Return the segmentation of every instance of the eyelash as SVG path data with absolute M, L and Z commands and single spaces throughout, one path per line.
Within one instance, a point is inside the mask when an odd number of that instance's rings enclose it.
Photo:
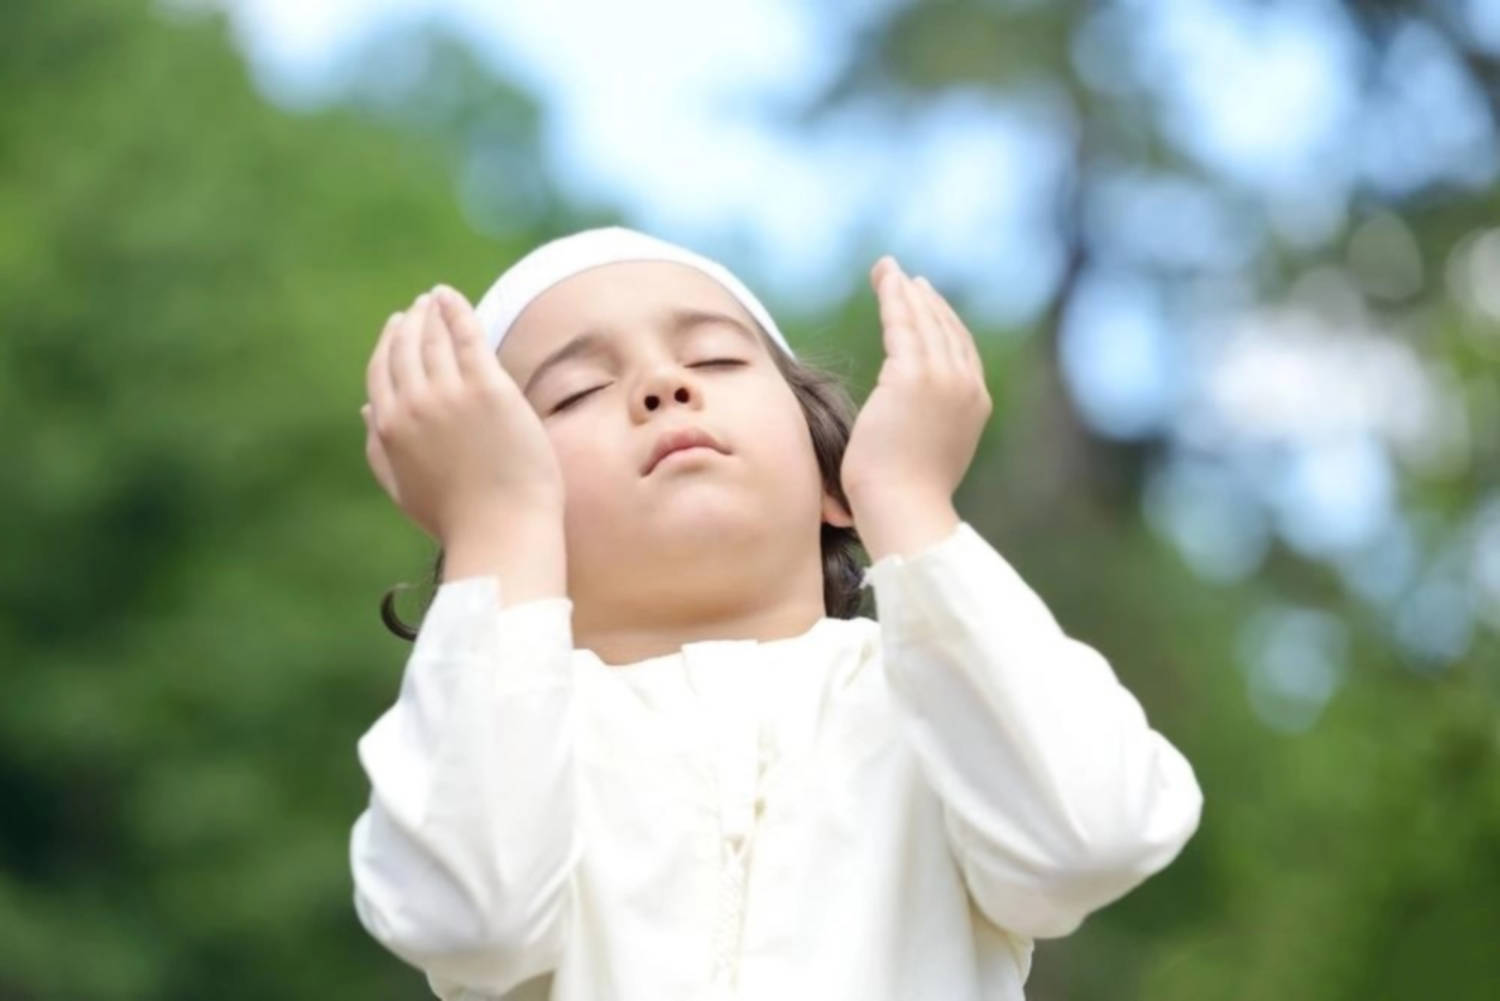
M 568 397 L 561 401 L 550 411 L 548 415 L 558 413 L 570 407 L 574 404 L 602 387 L 595 387 Z M 716 359 L 693 364 L 688 367 L 727 366 L 741 366 L 748 363 L 738 359 Z

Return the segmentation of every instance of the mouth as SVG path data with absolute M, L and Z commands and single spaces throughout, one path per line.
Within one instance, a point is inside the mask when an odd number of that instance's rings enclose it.
M 675 449 L 662 456 L 652 468 L 653 470 L 664 463 L 674 459 L 679 456 L 698 454 L 704 453 L 715 454 L 715 450 L 707 446 L 688 446 L 690 447 Z
M 710 451 L 728 455 L 728 450 L 724 447 L 711 435 L 699 429 L 684 429 L 666 432 L 658 439 L 649 459 L 641 474 L 648 475 L 664 460 L 679 453 L 689 454 Z

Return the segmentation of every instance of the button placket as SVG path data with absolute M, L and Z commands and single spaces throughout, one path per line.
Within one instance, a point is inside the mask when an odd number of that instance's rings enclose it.
M 725 646 L 713 653 L 714 663 L 694 662 L 694 681 L 704 700 L 709 739 L 714 755 L 720 829 L 720 872 L 719 911 L 714 934 L 713 980 L 717 986 L 732 991 L 736 978 L 744 917 L 749 858 L 759 800 L 757 789 L 761 747 L 752 694 L 746 688 L 753 665 L 741 661 L 749 652 Z

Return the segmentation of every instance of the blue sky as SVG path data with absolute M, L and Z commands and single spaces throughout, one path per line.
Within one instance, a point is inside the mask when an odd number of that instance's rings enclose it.
M 1085 276 L 1061 331 L 1063 371 L 1082 417 L 1103 434 L 1126 438 L 1165 432 L 1172 447 L 1144 495 L 1145 516 L 1204 577 L 1229 581 L 1257 571 L 1272 536 L 1341 568 L 1352 589 L 1383 608 L 1409 648 L 1451 657 L 1466 647 L 1470 620 L 1433 615 L 1468 573 L 1492 598 L 1500 626 L 1500 555 L 1427 567 L 1388 557 L 1418 530 L 1397 497 L 1398 469 L 1466 460 L 1468 438 L 1450 373 L 1390 344 L 1401 339 L 1364 308 L 1364 296 L 1391 287 L 1391 272 L 1361 288 L 1361 259 L 1399 262 L 1404 282 L 1439 281 L 1486 255 L 1423 262 L 1399 217 L 1360 218 L 1351 191 L 1397 196 L 1434 180 L 1480 188 L 1494 183 L 1500 159 L 1488 115 L 1444 39 L 1420 25 L 1405 25 L 1375 63 L 1332 1 L 1120 0 L 1101 6 L 1075 37 L 1072 55 L 1081 78 L 1101 93 L 1146 99 L 1164 132 L 1203 175 L 1122 169 L 1100 182 L 1088 210 L 1099 264 Z M 902 120 L 859 106 L 805 134 L 779 131 L 766 109 L 797 104 L 833 74 L 865 18 L 893 0 L 838 4 L 759 0 L 507 3 L 461 0 L 160 0 L 163 6 L 223 5 L 262 92 L 285 107 L 315 107 L 339 91 L 342 61 L 378 32 L 435 19 L 469 40 L 501 76 L 528 90 L 543 108 L 545 171 L 575 198 L 620 206 L 635 225 L 717 257 L 737 272 L 783 321 L 842 301 L 887 250 L 952 294 L 973 328 L 1026 324 L 1050 300 L 1061 265 L 1051 204 L 1071 159 L 1072 106 L 1044 88 L 1006 94 L 953 91 Z M 1352 229 L 1349 263 L 1308 272 L 1280 302 L 1257 302 L 1246 274 L 1269 242 L 1317 247 Z M 1273 651 L 1317 637 L 1319 657 L 1333 665 L 1340 645 L 1317 620 L 1290 610 L 1248 648 Z M 1467 0 L 1472 33 L 1500 51 L 1500 2 Z M 1194 268 L 1199 280 L 1187 303 L 1167 299 L 1152 270 Z M 1325 698 L 1337 666 L 1294 670 Z M 1480 534 L 1500 553 L 1494 504 Z M 1282 684 L 1271 667 L 1249 686 Z M 1472 244 L 1500 247 L 1500 228 Z M 1392 392 L 1410 403 L 1398 413 L 1386 404 Z M 1500 252 L 1493 276 L 1475 285 L 1500 287 Z
M 955 92 L 928 103 L 918 117 L 898 121 L 874 108 L 856 108 L 809 133 L 787 134 L 768 121 L 767 108 L 797 104 L 833 74 L 866 19 L 894 0 L 839 5 L 762 0 L 505 3 L 471 0 L 162 0 L 164 6 L 222 4 L 265 94 L 288 106 L 314 106 L 338 90 L 341 61 L 379 30 L 435 19 L 470 41 L 498 72 L 529 90 L 544 108 L 546 170 L 570 194 L 624 206 L 638 225 L 728 260 L 766 299 L 815 311 L 844 297 L 883 250 L 962 296 L 973 318 L 1007 325 L 1025 323 L 1045 305 L 1059 275 L 1060 253 L 1050 208 L 1075 128 L 1071 106 L 1044 88 L 1013 94 Z M 1072 53 L 1081 75 L 1102 92 L 1144 92 L 1160 109 L 1162 129 L 1207 171 L 1264 203 L 1278 238 L 1317 244 L 1344 225 L 1348 188 L 1360 178 L 1397 193 L 1435 175 L 1482 185 L 1495 176 L 1494 144 L 1441 45 L 1420 32 L 1406 32 L 1385 72 L 1396 79 L 1386 115 L 1362 120 L 1355 90 L 1361 56 L 1336 5 L 1326 2 L 1251 4 L 1235 0 L 1121 0 L 1103 7 L 1079 35 Z M 1116 202 L 1125 209 L 1107 221 L 1125 236 L 1241 265 L 1263 235 L 1237 224 L 1216 191 L 1180 184 L 1152 204 L 1141 189 Z M 1500 33 L 1491 5 L 1474 1 L 1474 30 Z M 875 246 L 860 246 L 857 225 L 873 223 Z
M 812 311 L 842 299 L 886 249 L 942 285 L 962 286 L 972 315 L 1002 323 L 1022 323 L 1043 306 L 1060 264 L 1049 220 L 1039 209 L 1065 153 L 1056 110 L 1043 96 L 1007 99 L 959 94 L 935 103 L 926 115 L 905 127 L 858 110 L 809 134 L 785 135 L 764 121 L 768 103 L 798 101 L 828 77 L 853 38 L 854 21 L 825 7 L 775 0 L 733 0 L 704 4 L 681 0 L 638 0 L 632 3 L 486 3 L 475 0 L 397 0 L 378 4 L 348 0 L 236 0 L 228 5 L 239 41 L 265 94 L 288 106 L 315 106 L 337 89 L 339 60 L 380 27 L 438 18 L 471 40 L 501 73 L 531 91 L 545 109 L 547 170 L 565 189 L 582 198 L 601 198 L 625 206 L 637 225 L 709 253 L 744 254 L 728 262 L 768 298 Z M 882 241 L 877 247 L 857 246 L 856 223 L 882 218 Z

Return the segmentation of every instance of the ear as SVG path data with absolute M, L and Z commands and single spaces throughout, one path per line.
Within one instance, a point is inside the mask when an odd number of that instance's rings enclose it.
M 853 525 L 853 518 L 831 494 L 825 491 L 822 504 L 822 521 L 838 527 L 849 527 Z

